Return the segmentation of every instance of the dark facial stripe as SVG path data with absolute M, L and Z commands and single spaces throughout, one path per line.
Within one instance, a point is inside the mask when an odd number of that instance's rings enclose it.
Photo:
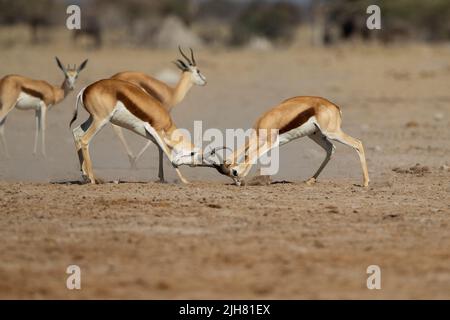
M 315 115 L 315 110 L 314 108 L 310 108 L 305 110 L 300 113 L 293 119 L 281 128 L 279 128 L 279 134 L 282 134 L 296 128 L 300 126 L 306 122 L 313 116 Z

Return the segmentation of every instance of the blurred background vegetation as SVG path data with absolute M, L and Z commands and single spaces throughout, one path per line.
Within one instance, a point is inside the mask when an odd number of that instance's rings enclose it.
M 0 0 L 0 46 L 12 46 L 25 42 L 37 45 L 59 41 L 58 35 L 63 35 L 71 39 L 73 45 L 95 48 L 120 46 L 133 47 L 170 48 L 180 45 L 195 46 L 241 47 L 245 46 L 260 49 L 266 49 L 279 46 L 332 45 L 350 41 L 375 41 L 385 44 L 410 41 L 433 42 L 450 41 L 450 0 L 289 0 L 160 0 L 156 1 L 140 0 Z M 81 7 L 82 17 L 82 29 L 78 31 L 66 30 L 65 23 L 67 18 L 66 9 L 69 4 L 77 4 Z M 366 25 L 367 14 L 365 9 L 372 4 L 380 5 L 382 16 L 382 30 L 367 30 Z M 19 34 L 10 31 L 15 27 L 21 27 L 23 32 Z

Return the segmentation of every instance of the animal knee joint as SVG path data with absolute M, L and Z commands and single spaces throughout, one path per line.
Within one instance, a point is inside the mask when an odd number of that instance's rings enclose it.
M 81 140 L 79 139 L 83 136 L 84 132 L 80 126 L 72 130 L 74 138 L 76 139 L 74 140 Z

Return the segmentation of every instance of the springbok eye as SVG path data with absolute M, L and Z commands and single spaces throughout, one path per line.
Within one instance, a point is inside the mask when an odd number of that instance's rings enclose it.
M 197 68 L 197 73 L 200 74 L 200 70 L 198 69 Z
M 195 152 L 191 152 L 191 156 L 194 156 L 195 154 Z
M 237 176 L 238 175 L 237 170 L 234 170 L 233 168 L 232 172 L 233 176 Z

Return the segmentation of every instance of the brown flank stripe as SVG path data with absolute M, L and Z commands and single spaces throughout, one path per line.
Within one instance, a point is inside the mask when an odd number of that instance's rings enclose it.
M 150 95 L 154 97 L 159 101 L 163 101 L 163 96 L 156 91 L 152 88 L 151 87 L 144 84 L 141 86 L 146 88 L 145 89 Z
M 153 118 L 149 117 L 149 115 L 139 108 L 136 103 L 125 94 L 121 92 L 117 92 L 117 99 L 122 102 L 131 113 L 140 119 L 148 123 L 153 126 L 154 120 Z
M 306 122 L 313 116 L 316 114 L 315 109 L 312 107 L 305 110 L 300 113 L 293 119 L 283 127 L 279 129 L 279 134 L 282 134 L 291 130 L 297 128 L 302 125 Z
M 22 88 L 23 92 L 44 101 L 44 94 L 31 88 L 23 87 Z

